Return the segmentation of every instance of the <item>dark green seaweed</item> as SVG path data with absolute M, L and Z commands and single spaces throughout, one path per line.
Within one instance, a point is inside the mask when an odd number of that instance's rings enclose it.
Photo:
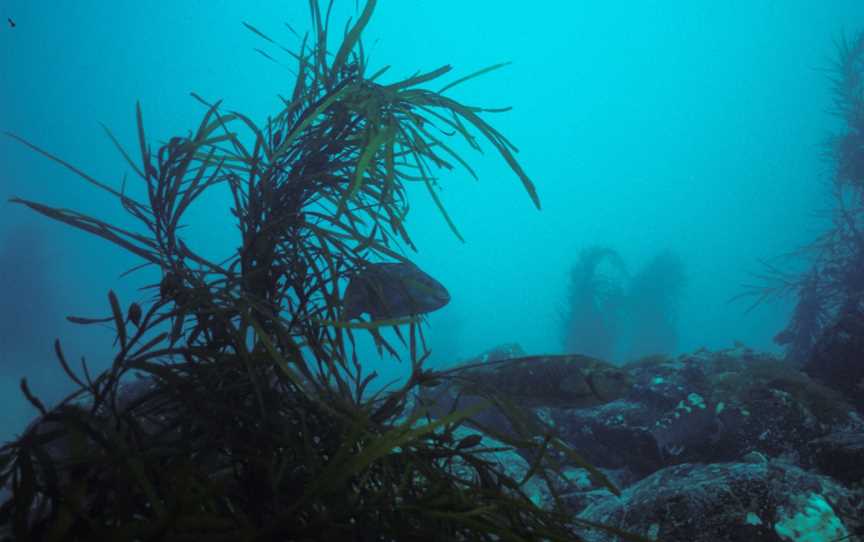
M 408 408 L 415 390 L 453 376 L 427 372 L 420 317 L 345 326 L 339 281 L 374 260 L 406 261 L 401 246 L 413 247 L 403 222 L 408 210 L 405 182 L 421 181 L 434 193 L 433 170 L 468 164 L 443 140 L 459 136 L 478 149 L 474 128 L 503 156 L 539 208 L 535 187 L 515 160 L 515 147 L 481 117 L 487 110 L 458 103 L 442 93 L 456 84 L 499 67 L 494 66 L 454 81 L 437 92 L 419 87 L 451 71 L 449 66 L 386 85 L 376 81 L 382 70 L 369 78 L 360 38 L 376 4 L 369 0 L 335 52 L 326 51 L 330 15 L 311 0 L 314 31 L 292 55 L 298 66 L 293 93 L 264 125 L 193 94 L 207 108 L 196 131 L 152 149 L 147 139 L 140 106 L 136 107 L 138 160 L 105 128 L 143 188 L 141 200 L 96 180 L 71 164 L 14 134 L 16 139 L 116 197 L 137 224 L 127 228 L 73 211 L 19 198 L 12 200 L 48 217 L 104 238 L 159 268 L 161 281 L 148 286 L 150 297 L 129 303 L 109 291 L 108 318 L 69 317 L 78 324 L 107 323 L 115 328 L 118 349 L 109 369 L 97 375 L 68 363 L 58 341 L 54 347 L 62 369 L 78 390 L 48 411 L 22 382 L 22 390 L 42 414 L 19 438 L 0 448 L 0 486 L 9 488 L 12 496 L 0 506 L 0 521 L 16 540 L 247 540 L 579 540 L 573 526 L 591 527 L 572 518 L 558 503 L 553 483 L 548 485 L 556 503 L 542 509 L 524 493 L 524 480 L 512 479 L 481 454 L 489 449 L 480 437 L 456 438 L 453 432 L 475 412 L 472 408 L 434 419 L 421 408 Z M 241 243 L 228 261 L 211 262 L 188 246 L 180 232 L 186 210 L 215 185 L 229 188 Z M 406 383 L 395 391 L 367 392 L 374 373 L 366 375 L 354 349 L 354 333 L 370 333 L 381 351 L 397 352 L 382 332 L 385 326 L 409 347 L 412 372 Z M 530 473 L 550 482 L 555 475 L 554 451 L 564 446 L 550 436 L 507 442 L 551 451 L 537 454 Z M 244 22 L 247 28 L 274 45 L 262 32 Z M 457 463 L 470 475 L 455 473 Z

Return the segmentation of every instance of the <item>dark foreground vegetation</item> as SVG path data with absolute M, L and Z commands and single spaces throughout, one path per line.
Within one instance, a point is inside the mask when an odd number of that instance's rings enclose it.
M 339 293 L 347 279 L 382 261 L 409 263 L 403 254 L 412 244 L 403 222 L 408 211 L 406 182 L 424 183 L 453 231 L 459 235 L 436 196 L 436 172 L 458 165 L 474 173 L 448 142 L 461 137 L 473 149 L 490 144 L 509 165 L 539 209 L 535 188 L 514 157 L 515 147 L 484 120 L 487 109 L 464 105 L 446 96 L 449 88 L 501 65 L 454 79 L 434 91 L 425 88 L 450 72 L 450 66 L 384 84 L 386 68 L 370 74 L 360 38 L 376 4 L 370 0 L 346 27 L 336 50 L 326 48 L 333 29 L 328 13 L 311 1 L 312 29 L 296 51 L 285 48 L 246 22 L 247 28 L 292 57 L 297 69 L 292 92 L 264 125 L 193 94 L 206 110 L 194 134 L 174 137 L 155 149 L 150 146 L 139 106 L 137 113 L 138 142 L 132 152 L 105 129 L 133 172 L 128 185 L 114 188 L 18 136 L 11 136 L 117 198 L 135 224 L 109 224 L 96 217 L 19 198 L 11 200 L 50 218 L 99 236 L 130 252 L 161 273 L 161 282 L 146 287 L 150 297 L 128 304 L 109 291 L 107 318 L 69 317 L 82 325 L 106 323 L 116 330 L 117 352 L 108 370 L 97 375 L 65 355 L 59 341 L 54 343 L 59 367 L 78 390 L 49 410 L 22 380 L 20 389 L 41 414 L 19 438 L 0 449 L 0 484 L 8 493 L 0 509 L 0 523 L 14 540 L 574 540 L 574 526 L 587 526 L 556 505 L 541 507 L 522 491 L 527 478 L 551 481 L 559 454 L 579 459 L 556 438 L 500 437 L 509 444 L 538 451 L 529 472 L 516 480 L 483 456 L 491 450 L 481 435 L 455 436 L 460 423 L 501 398 L 435 418 L 410 399 L 419 387 L 433 387 L 455 375 L 427 371 L 420 315 L 350 321 Z M 209 261 L 183 239 L 184 214 L 205 193 L 219 186 L 229 189 L 240 242 L 227 262 Z M 369 394 L 372 378 L 354 348 L 356 333 L 370 333 L 380 351 L 397 355 L 396 340 L 409 352 L 412 375 L 399 389 Z

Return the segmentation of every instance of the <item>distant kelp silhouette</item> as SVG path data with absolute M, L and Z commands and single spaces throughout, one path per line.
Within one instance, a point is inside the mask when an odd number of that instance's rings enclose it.
M 686 281 L 683 262 L 678 255 L 670 251 L 663 251 L 650 260 L 646 265 L 633 275 L 629 283 L 626 298 L 627 326 L 628 334 L 627 359 L 635 359 L 648 355 L 676 352 L 678 340 L 678 315 L 681 298 Z
M 606 247 L 594 246 L 582 250 L 577 261 L 570 270 L 566 308 L 562 321 L 562 334 L 565 351 L 571 353 L 578 353 L 611 361 L 619 340 L 620 326 L 620 313 L 624 299 L 624 289 L 626 284 L 627 272 L 626 266 L 617 251 Z
M 23 224 L 17 224 L 10 227 L 0 235 L 0 296 L 6 310 L 0 311 L 0 350 L 5 353 L 28 351 L 32 349 L 35 340 L 45 338 L 44 334 L 49 318 L 56 310 L 55 294 L 53 290 L 56 279 L 51 276 L 45 241 L 37 228 Z
M 113 188 L 17 136 L 12 136 L 115 197 L 140 225 L 136 231 L 72 211 L 17 198 L 12 200 L 51 218 L 107 239 L 161 269 L 161 282 L 149 286 L 151 299 L 125 304 L 109 291 L 110 315 L 102 318 L 69 317 L 78 324 L 106 323 L 116 330 L 118 351 L 109 370 L 93 376 L 84 361 L 77 371 L 55 341 L 57 360 L 79 390 L 56 408 L 48 410 L 22 380 L 21 389 L 42 415 L 20 438 L 0 449 L 0 486 L 11 487 L 12 497 L 0 507 L 0 520 L 20 540 L 395 540 L 574 540 L 572 526 L 584 524 L 564 513 L 552 483 L 555 510 L 539 509 L 521 489 L 531 475 L 550 481 L 556 464 L 547 448 L 564 446 L 552 437 L 520 445 L 537 448 L 537 460 L 524 480 L 514 480 L 483 459 L 482 437 L 454 438 L 454 431 L 481 406 L 433 419 L 422 409 L 406 412 L 411 392 L 454 376 L 423 370 L 426 353 L 417 316 L 381 321 L 343 322 L 340 283 L 362 268 L 383 259 L 406 263 L 398 243 L 413 246 L 402 223 L 408 211 L 405 182 L 422 181 L 455 232 L 435 193 L 434 169 L 468 165 L 444 140 L 457 135 L 479 149 L 475 129 L 503 156 L 539 208 L 535 189 L 516 161 L 513 146 L 479 116 L 487 109 L 465 106 L 443 95 L 445 91 L 500 64 L 443 85 L 438 92 L 418 88 L 450 71 L 449 66 L 386 85 L 376 82 L 385 70 L 369 75 L 360 37 L 376 5 L 370 0 L 345 32 L 337 51 L 328 51 L 329 14 L 310 1 L 314 31 L 292 55 L 297 60 L 297 79 L 284 107 L 261 128 L 240 112 L 227 112 L 197 96 L 208 108 L 194 134 L 172 138 L 154 152 L 147 142 L 141 110 L 137 108 L 138 162 L 107 132 L 143 184 L 145 200 Z M 209 261 L 186 244 L 181 233 L 184 213 L 203 194 L 219 184 L 229 188 L 242 244 L 226 262 Z M 408 347 L 412 371 L 400 389 L 371 395 L 365 391 L 375 374 L 366 374 L 353 346 L 355 331 L 369 332 L 381 350 L 397 353 L 381 331 L 386 325 Z M 276 42 L 247 23 L 248 28 L 275 46 Z
M 11 393 L 14 381 L 24 375 L 41 391 L 47 403 L 54 402 L 70 390 L 65 382 L 58 382 L 53 372 L 56 367 L 49 361 L 51 357 L 50 342 L 56 335 L 61 322 L 58 312 L 59 303 L 58 296 L 62 294 L 63 281 L 58 279 L 54 264 L 56 256 L 52 250 L 50 240 L 40 228 L 24 220 L 0 229 L 0 306 L 4 308 L 0 312 L 0 380 L 6 381 L 6 399 L 0 402 L 8 409 L 11 401 L 18 402 L 20 398 Z M 12 426 L 2 430 L 3 439 L 12 435 Z
M 618 252 L 610 248 L 595 246 L 583 250 L 577 263 L 571 268 L 568 295 L 568 309 L 564 316 L 563 339 L 566 352 L 583 354 L 610 361 L 622 356 L 631 359 L 646 355 L 673 352 L 677 346 L 677 312 L 685 280 L 682 261 L 671 251 L 662 251 L 634 274 L 629 274 L 627 266 Z

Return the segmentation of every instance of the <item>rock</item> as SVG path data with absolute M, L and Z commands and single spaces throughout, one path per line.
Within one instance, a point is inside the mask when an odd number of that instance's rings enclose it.
M 793 465 L 777 462 L 762 463 L 722 463 L 709 465 L 683 464 L 661 470 L 626 489 L 620 498 L 610 497 L 597 501 L 580 512 L 578 518 L 610 525 L 665 542 L 780 542 L 784 541 L 819 542 L 840 539 L 859 528 L 864 517 L 864 504 L 861 497 L 826 477 L 806 472 Z M 618 538 L 593 530 L 584 537 L 590 542 L 612 542 Z
M 742 346 L 713 352 L 704 349 L 692 354 L 675 357 L 655 356 L 622 367 L 632 383 L 627 392 L 616 400 L 584 408 L 571 408 L 554 401 L 542 406 L 516 398 L 517 412 L 537 433 L 552 430 L 592 465 L 609 470 L 625 469 L 635 481 L 665 467 L 682 463 L 739 461 L 749 454 L 759 454 L 766 458 L 784 458 L 805 466 L 813 464 L 809 456 L 815 450 L 806 443 L 836 431 L 864 431 L 864 423 L 840 394 L 815 381 L 796 368 L 770 355 L 758 354 Z M 483 399 L 453 387 L 439 386 L 424 397 L 438 415 L 477 404 Z M 513 436 L 520 434 L 503 412 L 492 407 L 476 417 L 476 421 L 501 433 Z M 531 375 L 526 375 L 522 383 L 531 382 Z M 512 379 L 520 380 L 515 371 Z
M 864 484 L 864 432 L 858 431 L 841 431 L 810 441 L 807 445 L 811 459 L 809 463 L 818 468 L 821 472 L 838 480 L 851 483 Z
M 834 323 L 825 329 L 817 341 L 810 359 L 804 366 L 804 371 L 815 379 L 844 394 L 860 412 L 864 413 L 864 350 L 864 308 L 858 302 L 845 308 Z

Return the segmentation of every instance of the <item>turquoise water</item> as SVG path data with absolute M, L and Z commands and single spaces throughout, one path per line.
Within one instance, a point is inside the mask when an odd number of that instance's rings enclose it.
M 828 73 L 836 40 L 864 28 L 864 4 L 853 0 L 818 3 L 808 1 L 544 2 L 381 1 L 364 40 L 374 68 L 391 64 L 392 80 L 451 63 L 456 77 L 505 60 L 513 64 L 454 90 L 453 96 L 469 104 L 514 107 L 489 119 L 520 148 L 519 159 L 537 185 L 543 209 L 537 212 L 512 173 L 487 145 L 485 155 L 465 154 L 481 176 L 478 184 L 463 171 L 441 172 L 442 198 L 467 242 L 458 242 L 422 190 L 415 191 L 408 227 L 420 252 L 410 257 L 449 288 L 452 303 L 429 317 L 434 362 L 469 356 L 503 342 L 519 342 L 528 353 L 561 352 L 559 317 L 566 293 L 568 270 L 584 247 L 599 243 L 615 248 L 634 270 L 663 250 L 675 251 L 684 263 L 687 279 L 677 319 L 677 351 L 730 346 L 735 339 L 762 350 L 775 350 L 770 338 L 784 326 L 790 304 L 770 305 L 746 314 L 747 303 L 728 303 L 764 259 L 795 249 L 819 232 L 829 166 L 820 157 L 820 144 L 834 127 Z M 0 129 L 13 132 L 70 161 L 102 181 L 118 187 L 129 169 L 98 123 L 106 124 L 130 149 L 135 146 L 135 101 L 140 101 L 149 138 L 155 143 L 195 128 L 204 110 L 190 95 L 191 91 L 262 122 L 280 106 L 278 95 L 291 91 L 291 59 L 241 26 L 244 20 L 293 48 L 300 44 L 283 23 L 302 31 L 308 28 L 307 2 L 128 2 L 3 1 L 0 16 L 15 20 L 0 29 Z M 143 296 L 136 289 L 157 279 L 153 273 L 118 277 L 139 261 L 101 240 L 48 221 L 19 206 L 5 203 L 0 218 L 0 380 L 4 407 L 0 412 L 0 438 L 12 435 L 33 412 L 16 391 L 19 377 L 26 375 L 35 391 L 50 398 L 62 395 L 66 380 L 57 371 L 50 341 L 60 336 L 70 359 L 86 356 L 94 370 L 110 363 L 112 335 L 108 328 L 82 328 L 64 321 L 64 315 L 105 316 L 108 288 L 128 302 Z M 5 137 L 0 138 L 0 197 L 16 196 L 79 210 L 121 224 L 131 224 L 119 205 L 59 166 Z M 228 255 L 233 237 L 228 199 L 217 194 L 190 212 L 189 241 L 207 254 Z M 368 355 L 368 363 L 387 378 L 400 375 L 405 367 Z M 339 0 L 332 15 L 338 29 L 355 8 L 353 1 Z M 253 50 L 258 46 L 281 61 L 277 65 Z

